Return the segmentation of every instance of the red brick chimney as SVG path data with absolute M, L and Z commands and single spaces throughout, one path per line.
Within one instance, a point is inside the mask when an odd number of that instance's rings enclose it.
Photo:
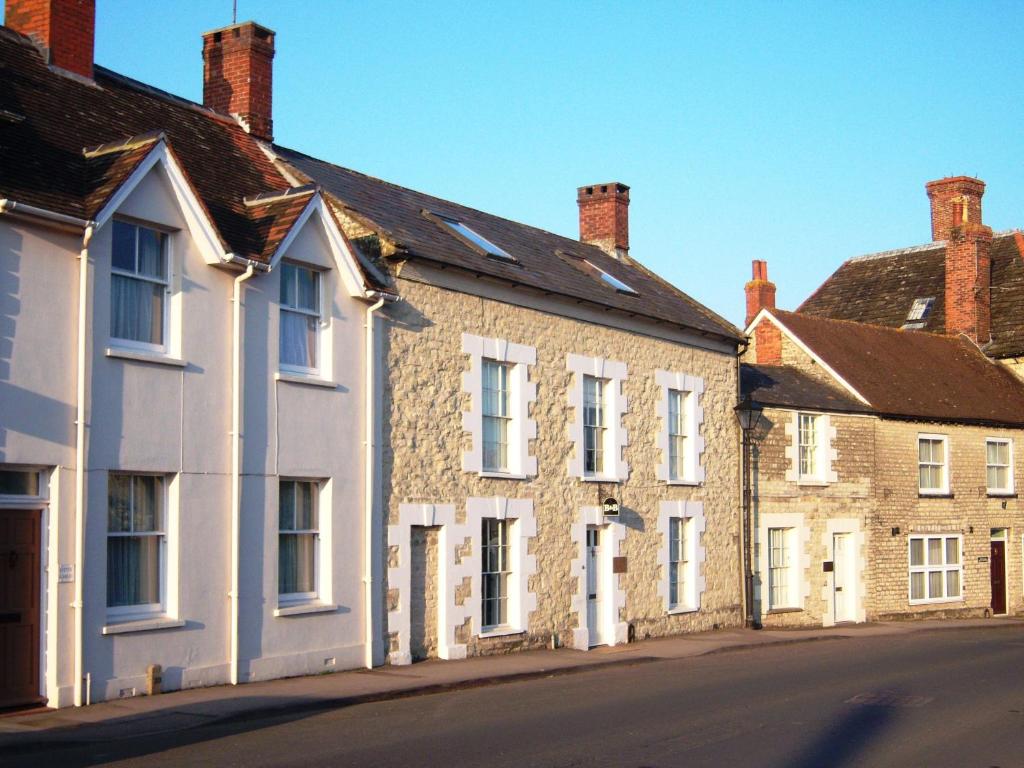
M 48 63 L 92 80 L 93 70 L 95 21 L 95 0 L 6 0 L 4 26 L 30 37 L 43 48 Z
M 990 301 L 991 253 L 992 229 L 982 223 L 981 199 L 985 189 L 984 181 L 960 175 L 930 182 L 925 186 L 931 202 L 932 240 L 946 240 L 945 279 L 945 325 L 947 335 L 964 334 L 982 345 L 990 340 Z
M 767 262 L 763 260 L 752 260 L 752 280 L 745 284 L 746 306 L 746 317 L 745 324 L 748 326 L 762 309 L 776 309 L 776 286 L 768 278 Z M 762 321 L 754 330 L 754 349 L 756 362 L 760 364 L 781 364 L 781 330 L 770 321 Z
M 628 255 L 629 243 L 628 211 L 629 201 L 629 186 L 612 181 L 611 183 L 587 186 L 578 188 L 578 196 L 580 240 L 599 247 L 614 257 L 621 259 Z
M 203 36 L 204 80 L 204 106 L 221 113 L 237 115 L 256 137 L 269 141 L 273 139 L 272 110 L 272 62 L 274 55 L 274 32 L 250 21 L 207 32 Z

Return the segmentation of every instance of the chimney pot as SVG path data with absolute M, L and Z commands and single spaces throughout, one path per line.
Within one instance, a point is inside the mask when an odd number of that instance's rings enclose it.
M 6 0 L 4 25 L 31 38 L 44 49 L 48 63 L 92 80 L 95 30 L 95 0 Z
M 250 21 L 205 33 L 203 37 L 204 79 L 204 105 L 214 111 L 238 116 L 254 136 L 269 141 L 273 140 L 272 103 L 272 62 L 274 55 L 274 32 Z
M 978 179 L 965 176 L 954 176 L 933 181 L 926 183 L 926 189 L 931 205 L 931 221 L 932 241 L 948 240 L 952 230 L 961 227 L 964 223 L 982 224 L 981 199 L 985 190 L 985 183 Z
M 612 182 L 604 184 L 579 187 L 577 198 L 579 213 L 580 241 L 598 246 L 614 258 L 622 259 L 628 255 L 629 243 L 628 211 L 629 201 L 629 187 L 623 183 Z

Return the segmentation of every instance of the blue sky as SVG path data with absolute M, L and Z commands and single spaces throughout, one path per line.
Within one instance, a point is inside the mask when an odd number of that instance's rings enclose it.
M 238 0 L 238 20 L 253 19 L 277 31 L 274 119 L 278 142 L 382 178 L 574 237 L 577 231 L 576 186 L 615 180 L 631 185 L 631 251 L 634 256 L 733 322 L 742 322 L 742 291 L 753 258 L 767 258 L 782 307 L 793 308 L 849 256 L 926 242 L 930 237 L 925 181 L 953 174 L 977 175 L 988 183 L 984 221 L 998 230 L 1024 225 L 1016 204 L 1024 193 L 1022 4 L 1014 2 L 828 3 L 495 2 L 429 3 Z M 176 0 L 172 3 L 98 0 L 97 62 L 190 99 L 201 100 L 201 32 L 231 23 L 231 0 Z

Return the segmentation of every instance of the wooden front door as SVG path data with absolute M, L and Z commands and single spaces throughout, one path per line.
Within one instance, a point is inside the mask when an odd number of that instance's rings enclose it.
M 40 511 L 0 510 L 0 708 L 40 702 L 39 663 L 40 619 Z
M 991 541 L 990 567 L 991 571 L 991 608 L 994 615 L 1006 614 L 1006 588 L 1005 565 L 1005 541 Z

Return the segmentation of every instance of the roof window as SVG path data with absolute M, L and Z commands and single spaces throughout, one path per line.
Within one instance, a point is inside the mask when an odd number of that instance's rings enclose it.
M 517 259 L 506 251 L 478 233 L 461 221 L 438 214 L 434 214 L 437 220 L 444 224 L 458 236 L 485 254 L 490 257 L 517 263 Z
M 907 316 L 906 322 L 901 327 L 901 329 L 908 330 L 919 330 L 924 328 L 926 324 L 934 303 L 934 297 L 916 298 Z
M 592 277 L 600 281 L 607 286 L 622 294 L 634 296 L 639 295 L 637 291 L 620 279 L 608 273 L 588 260 L 575 254 L 560 250 L 556 252 L 566 261 Z

